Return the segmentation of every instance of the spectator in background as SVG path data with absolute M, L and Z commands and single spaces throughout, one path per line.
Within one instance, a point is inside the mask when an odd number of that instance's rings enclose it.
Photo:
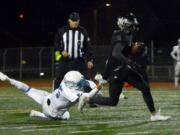
M 171 57 L 175 60 L 174 69 L 175 70 L 174 83 L 175 87 L 178 87 L 179 76 L 180 72 L 180 37 L 177 41 L 177 45 L 173 46 L 173 48 L 171 52 Z

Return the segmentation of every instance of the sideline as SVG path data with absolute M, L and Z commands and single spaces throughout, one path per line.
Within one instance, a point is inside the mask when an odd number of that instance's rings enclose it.
M 22 81 L 33 87 L 52 87 L 52 81 L 50 80 L 30 80 L 26 81 Z M 172 82 L 150 82 L 151 89 L 152 88 L 164 88 L 169 89 L 167 88 L 172 89 L 180 89 L 180 85 L 179 88 L 175 88 L 174 85 L 174 83 Z M 0 87 L 6 87 L 10 86 L 8 83 L 0 81 Z M 133 87 L 129 86 L 125 86 L 126 88 L 130 89 Z

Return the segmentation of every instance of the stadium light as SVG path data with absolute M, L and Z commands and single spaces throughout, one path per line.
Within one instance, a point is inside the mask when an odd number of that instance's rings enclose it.
M 112 5 L 109 3 L 104 4 L 107 6 L 105 7 L 110 7 Z
M 40 76 L 44 76 L 44 72 L 42 72 L 41 71 Z
M 24 15 L 23 14 L 19 14 L 19 18 L 22 19 L 24 18 Z

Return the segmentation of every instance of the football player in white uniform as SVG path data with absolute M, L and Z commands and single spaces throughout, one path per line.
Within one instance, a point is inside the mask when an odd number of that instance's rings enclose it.
M 175 87 L 179 86 L 178 85 L 180 70 L 180 37 L 177 41 L 177 45 L 173 46 L 173 48 L 170 54 L 171 54 L 171 57 L 175 60 L 174 69 L 175 73 L 174 80 Z
M 99 90 L 94 82 L 87 80 L 85 80 L 83 75 L 80 72 L 76 71 L 69 71 L 69 72 L 65 74 L 64 78 L 60 84 L 59 88 L 58 88 L 51 93 L 50 93 L 46 91 L 33 88 L 32 88 L 26 84 L 11 78 L 1 72 L 0 73 L 0 80 L 2 81 L 6 81 L 13 86 L 27 94 L 30 97 L 35 101 L 42 106 L 42 112 L 37 112 L 39 111 L 32 110 L 30 114 L 31 118 L 33 116 L 44 118 L 53 119 L 68 120 L 70 117 L 70 113 L 69 115 L 68 109 L 77 102 L 80 97 L 83 96 L 83 98 L 87 100 L 94 96 Z M 82 90 L 86 87 L 90 87 L 92 90 L 88 93 L 83 93 Z M 80 112 L 84 105 L 82 104 L 83 103 L 79 104 L 78 108 Z

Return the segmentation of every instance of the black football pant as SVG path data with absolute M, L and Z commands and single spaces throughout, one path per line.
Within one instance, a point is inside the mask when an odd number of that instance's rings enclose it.
M 109 97 L 100 97 L 98 98 L 94 97 L 90 99 L 90 102 L 93 103 L 93 102 L 100 105 L 116 106 L 117 105 L 119 101 L 119 97 L 122 91 L 123 83 L 126 82 L 127 82 L 132 85 L 136 88 L 142 92 L 142 95 L 145 102 L 150 112 L 155 112 L 155 109 L 153 99 L 151 94 L 149 85 L 147 81 L 141 74 L 137 72 L 130 69 L 125 69 L 127 70 L 121 70 L 120 73 L 113 75 L 112 79 L 110 80 L 109 93 Z M 118 77 L 116 80 L 116 76 L 118 75 Z M 146 78 L 147 76 L 145 77 Z

